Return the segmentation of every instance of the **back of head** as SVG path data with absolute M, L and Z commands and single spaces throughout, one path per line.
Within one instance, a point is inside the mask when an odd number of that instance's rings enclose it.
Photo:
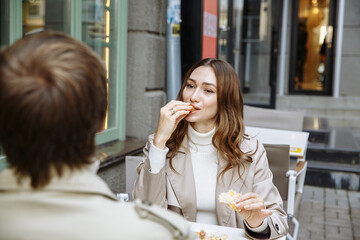
M 32 188 L 42 187 L 49 183 L 51 176 L 50 172 L 54 169 L 60 177 L 65 166 L 71 169 L 78 168 L 89 163 L 95 149 L 94 136 L 101 126 L 106 113 L 107 103 L 106 76 L 105 68 L 98 57 L 84 44 L 62 33 L 48 32 L 42 32 L 22 38 L 9 47 L 0 52 L 0 141 L 8 161 L 20 180 L 26 176 L 30 176 Z

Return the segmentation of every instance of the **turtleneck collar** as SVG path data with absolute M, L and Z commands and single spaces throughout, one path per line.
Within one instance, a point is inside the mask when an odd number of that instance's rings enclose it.
M 210 131 L 206 133 L 200 133 L 193 129 L 190 123 L 188 126 L 188 134 L 190 141 L 197 145 L 207 145 L 212 144 L 212 139 L 215 132 L 215 127 Z

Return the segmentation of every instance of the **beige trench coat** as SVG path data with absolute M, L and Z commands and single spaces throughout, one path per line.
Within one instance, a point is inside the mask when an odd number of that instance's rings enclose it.
M 119 202 L 103 180 L 87 169 L 73 172 L 65 171 L 63 178 L 53 178 L 50 184 L 43 189 L 37 190 L 32 190 L 29 185 L 29 180 L 25 179 L 22 183 L 18 184 L 12 170 L 7 169 L 0 173 L 0 239 L 10 240 L 15 239 L 57 239 L 61 240 L 68 239 L 150 239 L 173 239 L 167 224 L 168 218 L 176 222 L 175 226 L 187 228 L 190 235 L 194 236 L 187 221 L 175 214 L 155 206 L 144 206 L 156 211 L 156 216 L 148 214 L 152 219 L 140 216 L 138 204 Z
M 150 173 L 150 163 L 148 157 L 148 151 L 153 135 L 151 135 L 147 144 L 144 149 L 146 157 L 145 161 L 139 165 L 138 170 L 139 175 L 133 193 L 134 197 L 153 202 L 165 208 L 177 209 L 171 206 L 168 206 L 166 197 L 167 195 L 167 177 L 181 208 L 181 209 L 175 210 L 183 215 L 187 220 L 195 222 L 197 210 L 196 201 L 196 193 L 191 159 L 188 150 L 187 136 L 185 136 L 183 143 L 173 160 L 173 166 L 180 174 L 173 172 L 170 168 L 168 158 L 164 168 L 157 174 Z M 285 212 L 282 208 L 283 203 L 280 195 L 272 180 L 273 175 L 269 168 L 265 150 L 262 144 L 253 139 L 247 140 L 246 138 L 241 145 L 243 152 L 253 152 L 258 148 L 256 152 L 252 155 L 253 163 L 245 162 L 243 167 L 240 168 L 241 175 L 237 170 L 225 172 L 224 177 L 217 181 L 216 192 L 215 199 L 221 193 L 231 189 L 244 194 L 248 192 L 256 192 L 265 202 L 266 208 L 273 210 L 273 214 L 268 218 L 268 222 L 271 233 L 270 238 L 276 238 L 286 234 L 288 230 L 287 217 Z M 245 228 L 250 237 L 257 238 L 265 237 L 262 235 L 258 235 L 248 231 L 244 226 L 243 220 L 239 214 L 216 201 L 216 213 L 218 224 L 223 226 Z M 219 158 L 218 174 L 226 164 L 224 160 Z

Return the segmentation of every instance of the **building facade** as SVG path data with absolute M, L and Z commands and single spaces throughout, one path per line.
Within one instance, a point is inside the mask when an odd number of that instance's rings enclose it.
M 355 0 L 337 1 L 328 0 L 324 1 L 306 0 L 289 1 L 263 0 L 253 1 L 207 0 L 195 2 L 183 0 L 181 5 L 181 38 L 182 76 L 189 66 L 204 57 L 204 38 L 205 16 L 204 5 L 208 2 L 216 2 L 218 8 L 215 16 L 217 20 L 216 53 L 215 57 L 229 61 L 237 70 L 243 89 L 246 104 L 305 112 L 305 116 L 326 118 L 331 126 L 360 129 L 360 83 L 357 77 L 357 70 L 360 66 L 360 43 L 357 39 L 360 33 L 359 2 Z M 166 1 L 129 1 L 128 58 L 128 103 L 132 107 L 127 109 L 127 135 L 142 138 L 155 130 L 159 110 L 166 102 L 166 61 Z M 135 90 L 133 86 L 142 86 Z M 156 59 L 156 65 L 152 59 Z M 139 15 L 143 16 L 140 20 Z

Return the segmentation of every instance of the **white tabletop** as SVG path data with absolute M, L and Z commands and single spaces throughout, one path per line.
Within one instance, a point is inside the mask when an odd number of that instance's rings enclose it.
M 208 233 L 221 234 L 219 235 L 226 234 L 228 238 L 226 239 L 231 240 L 236 240 L 251 239 L 246 236 L 245 231 L 244 229 L 238 228 L 234 228 L 222 226 L 206 224 L 201 223 L 189 222 L 193 232 L 199 232 L 203 230 Z M 285 236 L 278 239 L 284 240 L 287 238 Z
M 207 233 L 217 233 L 222 235 L 223 234 L 227 235 L 227 236 L 229 240 L 234 239 L 250 239 L 246 237 L 246 235 L 244 229 L 227 227 L 215 225 L 205 224 L 200 223 L 190 222 L 191 227 L 193 232 L 199 232 L 202 230 L 203 230 Z
M 252 137 L 258 139 L 261 143 L 266 144 L 290 144 L 290 155 L 296 157 L 304 157 L 306 152 L 308 142 L 309 132 L 303 132 L 283 130 L 263 128 L 245 126 L 245 133 Z

